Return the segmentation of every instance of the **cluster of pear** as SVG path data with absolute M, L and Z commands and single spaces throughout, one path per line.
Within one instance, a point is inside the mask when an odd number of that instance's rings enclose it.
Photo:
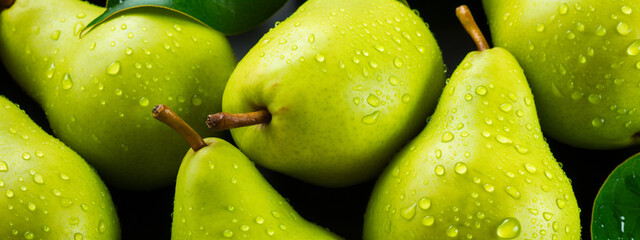
M 18 84 L 41 105 L 58 140 L 42 130 L 10 100 L 0 97 L 0 237 L 11 239 L 120 239 L 120 226 L 107 186 L 132 189 L 154 189 L 176 182 L 172 232 L 172 239 L 208 239 L 231 238 L 256 239 L 340 239 L 337 235 L 302 218 L 256 169 L 254 163 L 322 187 L 349 187 L 377 177 L 364 220 L 364 239 L 581 239 L 580 212 L 570 181 L 552 154 L 541 131 L 567 143 L 584 148 L 618 148 L 640 143 L 640 97 L 640 81 L 632 70 L 640 69 L 640 35 L 628 24 L 640 21 L 632 9 L 640 9 L 640 3 L 615 2 L 595 11 L 591 5 L 558 1 L 483 0 L 497 47 L 490 49 L 465 7 L 458 8 L 458 16 L 480 49 L 469 53 L 447 81 L 441 50 L 427 25 L 411 8 L 396 0 L 309 0 L 287 19 L 266 33 L 237 65 L 226 37 L 183 15 L 155 7 L 126 10 L 84 33 L 84 27 L 105 9 L 78 0 L 0 0 L 0 37 L 0 57 Z M 234 143 L 221 131 L 229 129 Z M 602 40 L 605 34 L 621 35 Z M 178 134 L 155 119 L 172 127 Z

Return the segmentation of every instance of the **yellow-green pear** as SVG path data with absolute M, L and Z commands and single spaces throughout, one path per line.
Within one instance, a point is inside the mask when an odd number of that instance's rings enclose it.
M 108 190 L 93 168 L 86 163 L 81 157 L 63 143 L 45 132 L 35 123 L 16 105 L 0 95 L 0 207 L 0 239 L 120 239 L 120 228 L 115 209 Z
M 223 97 L 223 109 L 227 114 L 210 115 L 209 123 L 213 129 L 227 129 L 216 122 L 240 122 L 254 125 L 232 129 L 231 133 L 236 144 L 247 156 L 258 164 L 313 184 L 331 187 L 342 187 L 356 184 L 374 177 L 390 159 L 392 155 L 424 126 L 425 120 L 432 111 L 444 84 L 444 66 L 439 48 L 432 34 L 421 18 L 407 6 L 396 0 L 309 0 L 302 5 L 291 16 L 264 35 L 240 62 L 230 78 Z
M 147 108 L 161 102 L 171 103 L 201 134 L 208 130 L 202 123 L 208 112 L 221 110 L 222 91 L 235 64 L 235 60 L 228 42 L 224 36 L 181 14 L 158 8 L 139 8 L 121 12 L 79 37 L 85 25 L 105 10 L 80 0 L 17 0 L 13 5 L 0 13 L 0 55 L 9 72 L 25 91 L 43 107 L 55 135 L 75 150 L 96 168 L 108 184 L 131 189 L 149 189 L 168 185 L 174 181 L 179 165 L 175 160 L 186 146 L 178 136 L 160 128 L 159 123 L 150 117 Z
M 525 72 L 537 101 L 541 125 L 545 134 L 561 142 L 582 148 L 597 149 L 606 149 L 619 148 L 640 144 L 640 77 L 640 13 L 640 2 L 620 0 L 601 1 L 591 0 L 550 0 L 546 1 L 524 0 L 483 0 L 489 24 L 495 44 L 510 51 L 520 63 Z
M 340 239 L 338 236 L 302 218 L 291 206 L 262 176 L 253 163 L 238 149 L 229 143 L 219 138 L 209 138 L 203 139 L 165 105 L 157 105 L 153 112 L 154 117 L 175 129 L 190 143 L 191 147 L 182 161 L 178 175 L 176 185 L 172 231 L 172 239 L 327 239 Z
M 523 72 L 515 58 L 507 51 L 499 47 L 484 50 L 487 43 L 478 44 L 482 51 L 470 52 L 453 73 L 444 90 L 434 114 L 424 131 L 399 153 L 380 177 L 373 191 L 365 217 L 364 239 L 546 239 L 579 240 L 581 230 L 578 205 L 569 180 L 553 156 L 540 130 L 533 97 Z M 460 8 L 464 21 L 474 26 L 465 8 Z M 479 31 L 476 26 L 473 31 L 477 40 Z

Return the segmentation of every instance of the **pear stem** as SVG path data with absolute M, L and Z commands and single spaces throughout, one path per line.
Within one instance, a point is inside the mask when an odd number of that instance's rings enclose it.
M 159 104 L 154 107 L 152 111 L 153 117 L 171 127 L 183 137 L 189 144 L 194 151 L 196 151 L 208 145 L 204 141 L 202 137 L 194 130 L 181 118 L 165 105 Z
M 14 4 L 15 0 L 0 0 L 0 10 L 7 9 L 9 8 Z
M 271 114 L 265 109 L 257 111 L 248 113 L 228 113 L 222 112 L 209 115 L 207 119 L 206 123 L 210 130 L 215 131 L 221 131 L 235 128 L 267 123 L 271 121 Z
M 486 40 L 478 26 L 475 21 L 467 5 L 460 5 L 456 10 L 456 15 L 463 26 L 467 32 L 471 37 L 475 43 L 479 51 L 482 51 L 490 48 Z

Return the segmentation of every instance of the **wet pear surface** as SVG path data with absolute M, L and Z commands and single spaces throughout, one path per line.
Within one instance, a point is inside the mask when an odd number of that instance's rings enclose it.
M 251 161 L 235 147 L 226 141 L 215 138 L 209 138 L 205 140 L 208 145 L 194 153 L 192 149 L 187 153 L 181 165 L 177 180 L 172 229 L 172 239 L 305 239 L 340 239 L 332 233 L 303 219 L 289 204 L 262 176 Z
M 229 80 L 223 99 L 223 111 L 236 113 L 268 109 L 272 116 L 271 123 L 231 130 L 236 143 L 250 158 L 259 164 L 309 182 L 324 186 L 347 186 L 369 179 L 388 161 L 393 153 L 424 125 L 424 120 L 433 110 L 444 83 L 444 67 L 439 49 L 431 33 L 423 21 L 411 10 L 397 1 L 388 0 L 362 1 L 323 1 L 316 0 L 306 2 L 291 16 L 268 32 L 241 61 Z
M 640 80 L 637 76 L 640 72 L 640 30 L 637 26 L 640 21 L 640 4 L 629 1 L 547 1 L 543 3 L 535 1 L 500 1 L 484 0 L 484 5 L 487 12 L 492 34 L 495 44 L 512 52 L 526 73 L 537 101 L 542 127 L 546 134 L 565 143 L 579 147 L 599 149 L 618 148 L 640 143 L 640 97 Z
M 366 213 L 364 235 L 366 239 L 580 239 L 580 228 L 579 211 L 570 182 L 552 155 L 541 133 L 532 96 L 522 70 L 512 56 L 505 49 L 496 48 L 479 52 L 471 52 L 454 72 L 445 89 L 435 112 L 424 131 L 398 154 L 385 171 L 376 185 Z
M 120 239 L 120 229 L 114 206 L 107 188 L 92 168 L 79 156 L 61 142 L 46 133 L 39 127 L 19 108 L 4 97 L 0 97 L 0 217 L 0 235 L 5 239 Z
M 222 34 L 212 31 L 182 15 L 162 9 L 153 8 L 135 9 L 117 15 L 80 36 L 84 26 L 104 10 L 88 3 L 74 0 L 54 1 L 20 0 L 0 14 L 0 54 L 14 80 L 44 108 L 55 135 L 77 151 L 99 171 L 108 183 L 127 188 L 146 189 L 161 187 L 171 183 L 176 175 L 182 150 L 187 147 L 182 139 L 151 117 L 150 110 L 156 104 L 163 103 L 172 107 L 202 135 L 210 134 L 202 122 L 208 113 L 220 111 L 223 87 L 235 64 L 235 59 L 227 41 Z

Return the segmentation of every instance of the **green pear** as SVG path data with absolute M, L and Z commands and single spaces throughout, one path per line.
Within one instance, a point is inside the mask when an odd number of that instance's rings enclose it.
M 105 10 L 80 0 L 17 0 L 12 6 L 0 12 L 0 55 L 9 72 L 25 91 L 43 107 L 55 135 L 75 150 L 95 167 L 108 184 L 131 189 L 151 189 L 171 184 L 175 179 L 179 165 L 174 159 L 181 157 L 179 153 L 187 145 L 168 130 L 159 130 L 160 124 L 149 116 L 147 107 L 159 102 L 171 102 L 190 124 L 201 122 L 209 112 L 221 110 L 222 91 L 236 62 L 227 40 L 222 34 L 209 29 L 186 16 L 159 8 L 139 8 L 122 12 L 94 28 L 80 38 L 79 35 L 85 25 Z M 209 130 L 202 123 L 196 130 L 202 133 Z
M 172 239 L 219 239 L 223 238 L 246 239 L 340 239 L 336 235 L 303 219 L 289 204 L 260 174 L 253 163 L 238 149 L 229 143 L 219 138 L 209 138 L 203 139 L 166 106 L 158 105 L 154 110 L 154 116 L 175 129 L 193 146 L 184 157 L 180 167 L 176 184 L 172 231 Z
M 537 102 L 542 128 L 547 135 L 562 142 L 578 147 L 594 149 L 608 149 L 640 144 L 640 78 L 637 77 L 640 72 L 640 29 L 636 28 L 640 22 L 640 3 L 636 1 L 554 0 L 541 2 L 532 0 L 483 0 L 495 44 L 510 51 L 520 63 L 526 74 Z
M 254 125 L 232 129 L 231 133 L 236 144 L 247 156 L 258 164 L 313 184 L 331 187 L 349 186 L 370 179 L 378 173 L 396 151 L 424 127 L 425 120 L 432 111 L 444 84 L 444 66 L 439 48 L 433 36 L 421 18 L 409 8 L 396 0 L 335 0 L 331 1 L 311 0 L 306 2 L 287 19 L 265 34 L 240 62 L 230 78 L 223 95 L 223 110 L 231 114 L 210 116 L 209 123 L 213 129 L 225 129 L 229 127 L 216 127 L 219 119 L 242 118 Z M 242 113 L 260 113 L 258 121 L 255 116 L 247 116 Z
M 0 207 L 0 236 L 4 239 L 120 239 L 120 228 L 115 209 L 108 190 L 93 168 L 89 165 L 76 153 L 60 141 L 45 132 L 35 123 L 17 106 L 4 97 L 0 95 Z
M 375 185 L 365 216 L 363 239 L 580 239 L 580 226 L 579 209 L 569 180 L 552 155 L 539 127 L 533 97 L 522 70 L 514 57 L 507 50 L 497 47 L 492 49 L 470 52 L 453 73 L 443 92 L 435 112 L 423 132 L 401 151 L 385 170 Z

